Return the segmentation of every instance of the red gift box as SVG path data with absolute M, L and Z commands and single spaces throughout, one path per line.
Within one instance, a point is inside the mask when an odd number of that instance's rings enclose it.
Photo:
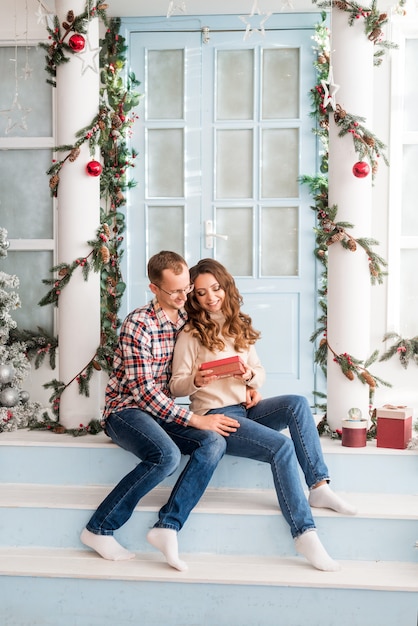
M 401 449 L 405 449 L 412 436 L 412 417 L 413 409 L 410 407 L 402 406 L 384 405 L 383 407 L 376 409 L 377 425 L 377 447 Z
M 201 364 L 201 370 L 213 370 L 213 374 L 221 378 L 237 375 L 243 374 L 245 371 L 245 364 L 243 360 L 238 355 L 227 358 L 206 362 Z

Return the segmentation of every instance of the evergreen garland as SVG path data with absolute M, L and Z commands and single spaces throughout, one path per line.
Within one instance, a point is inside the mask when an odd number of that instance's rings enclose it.
M 418 336 L 408 339 L 402 338 L 398 333 L 390 332 L 385 334 L 382 341 L 385 342 L 389 340 L 393 340 L 394 344 L 386 350 L 379 360 L 382 361 L 386 361 L 394 356 L 398 356 L 401 366 L 406 370 L 411 360 L 418 366 Z
M 32 428 L 46 428 L 59 432 L 68 431 L 59 424 L 59 406 L 62 393 L 75 380 L 81 395 L 89 397 L 89 383 L 95 370 L 111 371 L 118 330 L 121 322 L 118 315 L 125 286 L 120 267 L 125 226 L 125 218 L 121 208 L 126 204 L 126 192 L 136 184 L 128 176 L 129 169 L 135 167 L 136 151 L 128 149 L 126 138 L 131 136 L 132 127 L 138 116 L 132 111 L 139 103 L 140 95 L 134 90 L 139 84 L 133 73 L 129 73 L 125 82 L 122 77 L 125 66 L 127 46 L 123 37 L 119 35 L 120 19 L 107 20 L 106 11 L 107 5 L 87 0 L 85 11 L 79 17 L 70 12 L 61 28 L 56 17 L 54 21 L 54 29 L 48 29 L 53 43 L 46 48 L 46 44 L 40 44 L 48 51 L 46 70 L 55 79 L 57 65 L 69 61 L 68 54 L 74 53 L 65 40 L 71 32 L 86 33 L 88 19 L 99 16 L 107 27 L 104 39 L 100 40 L 100 101 L 98 113 L 88 126 L 78 131 L 74 144 L 55 147 L 55 152 L 66 154 L 61 159 L 55 160 L 47 172 L 52 197 L 58 196 L 60 170 L 78 159 L 81 145 L 87 143 L 93 156 L 99 147 L 103 168 L 100 178 L 100 195 L 101 199 L 100 222 L 95 239 L 87 242 L 91 249 L 88 255 L 76 259 L 71 263 L 60 263 L 50 270 L 53 276 L 42 281 L 51 288 L 39 302 L 41 306 L 52 304 L 58 307 L 60 294 L 76 272 L 81 271 L 84 280 L 88 280 L 91 271 L 100 272 L 101 316 L 101 341 L 90 361 L 66 384 L 55 379 L 43 386 L 53 390 L 50 400 L 56 420 L 51 419 L 46 412 L 42 420 L 31 424 Z M 40 366 L 46 354 L 50 354 L 50 365 L 55 367 L 55 350 L 58 342 L 47 338 L 40 328 L 38 333 L 24 332 L 32 347 L 31 354 L 35 359 L 35 366 Z M 92 424 L 71 430 L 71 434 L 84 434 L 102 429 Z M 55 80 L 46 80 L 56 86 Z
M 311 0 L 320 8 L 329 8 L 332 6 L 348 14 L 348 24 L 351 26 L 360 19 L 364 19 L 364 30 L 366 37 L 379 48 L 374 54 L 374 65 L 381 65 L 383 54 L 389 49 L 397 48 L 396 44 L 384 39 L 382 28 L 388 21 L 388 14 L 379 12 L 377 8 L 377 0 L 373 0 L 371 5 L 366 7 L 356 2 L 345 0 Z M 404 7 L 407 0 L 399 0 L 396 10 L 401 16 L 406 14 Z
M 321 81 L 326 81 L 329 74 L 330 64 L 330 54 L 329 45 L 330 33 L 325 12 L 322 12 L 322 20 L 316 27 L 314 36 L 316 56 L 314 63 L 317 71 L 317 83 L 311 91 L 312 110 L 311 115 L 316 120 L 316 126 L 313 132 L 318 136 L 321 146 L 320 155 L 320 173 L 316 176 L 302 176 L 300 181 L 307 185 L 316 204 L 310 207 L 317 213 L 317 224 L 315 228 L 316 243 L 314 254 L 324 268 L 320 278 L 321 285 L 318 290 L 320 313 L 317 327 L 311 338 L 311 342 L 316 342 L 315 361 L 326 378 L 328 352 L 333 353 L 333 359 L 339 366 L 343 374 L 350 380 L 357 380 L 369 386 L 370 405 L 376 388 L 379 384 L 390 386 L 390 384 L 373 375 L 368 368 L 378 359 L 378 351 L 374 351 L 372 355 L 364 362 L 347 353 L 337 354 L 329 344 L 327 337 L 327 286 L 328 250 L 330 245 L 339 244 L 347 250 L 357 253 L 359 247 L 367 255 L 371 284 L 381 284 L 386 273 L 387 262 L 373 250 L 372 246 L 379 245 L 376 240 L 368 238 L 354 238 L 348 231 L 354 227 L 352 223 L 337 221 L 338 206 L 334 205 L 329 207 L 328 198 L 329 116 L 332 110 L 330 106 L 324 106 L 324 90 Z M 339 128 L 339 137 L 351 134 L 355 150 L 360 160 L 367 156 L 371 164 L 373 176 L 377 171 L 377 159 L 382 155 L 386 165 L 388 161 L 383 152 L 385 147 L 382 142 L 363 126 L 364 119 L 347 113 L 337 103 L 333 118 L 334 122 Z M 326 395 L 316 392 L 316 408 L 326 411 Z M 318 427 L 319 433 L 330 432 L 325 415 Z M 376 432 L 373 421 L 369 436 Z
M 46 51 L 46 70 L 50 77 L 46 81 L 56 88 L 56 70 L 58 66 L 69 61 L 69 55 L 75 53 L 66 40 L 71 33 L 86 34 L 89 20 L 95 17 L 100 17 L 106 26 L 108 23 L 106 13 L 108 5 L 102 2 L 98 2 L 94 3 L 94 0 L 87 0 L 85 9 L 83 13 L 77 16 L 71 10 L 67 13 L 65 21 L 60 24 L 58 17 L 54 15 L 52 28 L 47 25 L 49 43 L 42 42 L 38 45 Z

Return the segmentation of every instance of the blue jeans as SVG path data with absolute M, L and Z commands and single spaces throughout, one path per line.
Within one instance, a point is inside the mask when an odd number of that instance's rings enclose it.
M 212 431 L 205 431 L 153 418 L 150 414 L 134 408 L 111 414 L 106 421 L 106 432 L 116 444 L 137 456 L 140 460 L 137 466 L 122 479 L 98 507 L 86 526 L 89 531 L 99 535 L 111 535 L 129 519 L 140 499 L 178 468 L 182 454 L 189 456 L 189 460 L 174 486 L 168 501 L 159 512 L 159 520 L 155 526 L 179 531 L 204 492 L 216 467 L 226 451 L 226 442 L 224 437 Z
M 324 461 L 317 430 L 308 402 L 303 396 L 285 395 L 262 400 L 254 407 L 248 410 L 242 405 L 235 405 L 211 410 L 210 413 L 222 413 L 240 421 L 240 428 L 226 438 L 227 454 L 262 461 L 270 464 L 280 509 L 289 526 L 294 538 L 315 527 L 310 508 L 299 477 L 298 462 L 304 474 L 307 485 L 310 489 L 322 480 L 329 480 L 327 467 Z M 289 428 L 291 439 L 278 431 Z

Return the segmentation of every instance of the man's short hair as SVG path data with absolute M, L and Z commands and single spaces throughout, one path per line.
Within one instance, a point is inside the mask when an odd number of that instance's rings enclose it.
M 182 273 L 185 267 L 187 268 L 187 264 L 184 258 L 176 252 L 170 251 L 162 251 L 152 256 L 149 260 L 147 269 L 150 282 L 157 285 L 162 282 L 163 277 L 162 274 L 163 270 L 168 269 L 172 270 L 174 274 L 178 275 Z

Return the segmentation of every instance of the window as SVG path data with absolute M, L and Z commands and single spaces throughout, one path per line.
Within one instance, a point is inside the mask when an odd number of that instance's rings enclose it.
M 416 278 L 416 268 L 418 264 L 418 213 L 417 208 L 418 186 L 418 118 L 416 112 L 416 104 L 418 96 L 418 85 L 416 78 L 418 67 L 418 25 L 406 24 L 399 22 L 396 40 L 400 48 L 392 55 L 391 141 L 390 168 L 389 266 L 388 287 L 388 330 L 398 332 L 403 338 L 410 338 L 418 334 L 418 288 Z
M 14 312 L 13 316 L 20 329 L 36 330 L 38 326 L 53 334 L 53 308 L 36 306 L 46 291 L 41 279 L 49 277 L 51 268 L 54 264 L 54 219 L 53 200 L 50 195 L 46 173 L 51 163 L 53 145 L 53 100 L 52 87 L 46 81 L 43 50 L 36 46 L 0 47 L 0 73 L 2 77 L 2 87 L 0 97 L 0 225 L 7 230 L 10 247 L 6 258 L 2 260 L 0 269 L 19 278 L 20 286 L 18 291 L 22 307 Z

